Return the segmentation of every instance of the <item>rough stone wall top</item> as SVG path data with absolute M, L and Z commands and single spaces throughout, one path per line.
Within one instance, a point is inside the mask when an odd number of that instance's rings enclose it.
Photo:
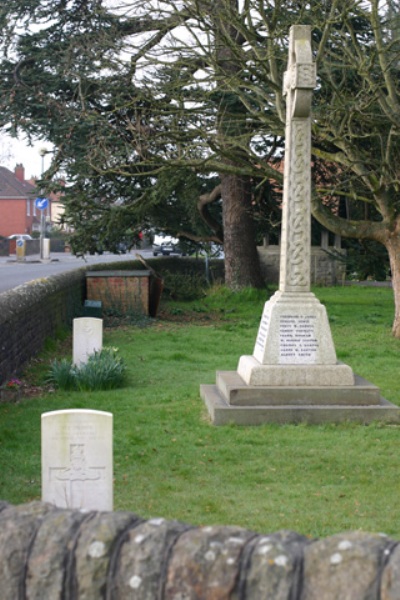
M 271 534 L 259 534 L 237 527 L 214 526 L 198 528 L 161 518 L 145 520 L 131 513 L 89 512 L 72 511 L 37 502 L 19 506 L 12 506 L 0 501 L 0 576 L 2 600 L 74 600 L 78 599 L 133 600 L 393 600 L 400 598 L 400 551 L 398 543 L 385 536 L 356 532 L 336 535 L 322 540 L 312 540 L 287 530 Z

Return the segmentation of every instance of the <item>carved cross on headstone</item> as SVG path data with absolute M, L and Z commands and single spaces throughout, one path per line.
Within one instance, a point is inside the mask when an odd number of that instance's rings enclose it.
M 41 417 L 42 427 L 42 501 L 51 503 L 62 508 L 77 508 L 91 510 L 113 510 L 113 470 L 112 431 L 113 415 L 107 412 L 85 409 L 67 409 L 43 413 Z
M 86 482 L 105 480 L 105 466 L 88 466 L 86 463 L 85 444 L 70 444 L 70 459 L 68 465 L 61 467 L 50 467 L 49 472 L 49 479 L 57 484 L 53 487 L 59 492 L 59 497 L 55 500 L 61 500 L 68 507 L 81 508 L 86 506 L 85 489 Z
M 316 67 L 312 59 L 310 27 L 306 26 L 293 26 L 290 31 L 289 54 L 288 66 L 284 76 L 283 91 L 287 99 L 286 122 L 286 136 L 284 182 L 280 279 L 280 291 L 285 292 L 308 292 L 310 288 L 310 173 L 311 151 L 311 118 L 310 120 L 312 92 L 316 84 Z

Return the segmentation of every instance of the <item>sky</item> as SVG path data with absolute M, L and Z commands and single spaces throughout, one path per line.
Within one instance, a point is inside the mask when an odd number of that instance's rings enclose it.
M 4 134 L 0 134 L 0 165 L 14 171 L 16 164 L 21 163 L 25 166 L 25 178 L 29 179 L 34 176 L 40 177 L 42 171 L 42 167 L 47 168 L 50 163 L 50 156 L 44 156 L 43 161 L 39 151 L 44 148 L 50 149 L 52 145 L 41 142 L 39 142 L 33 146 L 28 146 L 25 140 L 16 140 Z

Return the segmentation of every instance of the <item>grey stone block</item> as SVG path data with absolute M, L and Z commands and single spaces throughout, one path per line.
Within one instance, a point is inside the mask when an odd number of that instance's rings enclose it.
M 268 405 L 238 406 L 229 404 L 226 399 L 216 385 L 200 385 L 200 392 L 209 413 L 213 425 L 224 425 L 233 423 L 240 425 L 259 425 L 267 423 L 307 423 L 311 424 L 336 423 L 349 421 L 366 424 L 376 421 L 400 424 L 400 409 L 381 397 L 379 404 L 371 405 L 326 405 L 306 404 L 297 406 L 293 405 Z
M 269 387 L 261 386 L 251 386 L 246 384 L 236 371 L 222 371 L 216 373 L 217 387 L 229 404 L 233 406 L 293 405 L 297 406 L 306 405 L 361 405 L 380 405 L 380 393 L 379 388 L 359 376 L 355 377 L 355 386 L 273 386 Z

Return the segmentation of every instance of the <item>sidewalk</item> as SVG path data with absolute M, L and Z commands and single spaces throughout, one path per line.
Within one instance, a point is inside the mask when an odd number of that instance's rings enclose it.
M 41 261 L 39 254 L 27 255 L 24 260 L 18 260 L 15 254 L 7 256 L 0 256 L 0 263 L 18 263 L 22 264 L 33 263 L 43 263 L 48 264 L 54 262 L 71 263 L 76 261 L 77 267 L 84 266 L 90 264 L 107 263 L 111 262 L 128 261 L 136 260 L 136 252 L 145 254 L 146 251 L 133 250 L 131 253 L 123 254 L 114 254 L 106 252 L 100 255 L 86 255 L 83 257 L 78 257 L 68 252 L 50 252 L 50 260 Z

